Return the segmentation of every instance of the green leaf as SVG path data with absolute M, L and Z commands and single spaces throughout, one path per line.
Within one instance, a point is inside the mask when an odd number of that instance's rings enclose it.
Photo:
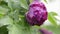
M 0 34 L 8 34 L 8 29 L 7 31 L 6 25 L 1 27 L 0 28 Z
M 4 17 L 6 14 L 7 16 L 7 14 L 9 10 L 8 8 L 1 6 L 0 7 L 0 18 Z
M 54 16 L 55 15 L 57 15 L 55 13 L 51 12 L 49 12 L 48 15 L 48 19 L 53 25 L 57 26 L 57 22 Z
M 47 4 L 47 0 L 43 0 L 46 2 Z
M 15 8 L 21 9 L 19 8 L 23 7 L 24 9 L 28 9 L 28 5 L 26 0 L 9 0 L 8 3 L 9 8 L 12 10 Z
M 20 16 L 21 19 L 20 22 L 13 24 L 7 27 L 9 31 L 9 34 L 39 34 L 38 29 L 35 27 L 30 27 L 27 21 L 26 22 L 26 18 L 24 16 Z
M 10 34 L 30 34 L 28 29 L 25 27 L 21 26 L 17 24 L 15 25 L 13 25 L 8 27 L 9 33 Z
M 2 0 L 1 2 L 0 0 L 0 5 L 6 5 L 7 7 L 7 2 L 6 2 Z
M 15 24 L 7 27 L 9 31 L 9 34 L 18 34 L 16 33 L 21 34 L 41 34 L 37 31 L 39 31 L 37 28 L 33 27 L 28 28 L 17 24 Z
M 33 0 L 29 0 L 31 4 L 33 1 Z
M 26 0 L 28 5 L 30 4 L 30 1 L 28 0 Z
M 7 0 L 1 0 L 7 2 L 9 1 Z
M 54 12 L 50 12 L 53 16 L 57 16 L 58 14 Z
M 7 16 L 6 16 L 0 19 L 0 27 L 4 25 L 8 25 L 12 23 L 13 22 L 12 19 L 11 19 Z
M 8 7 L 12 10 L 13 10 L 12 7 L 12 1 L 10 0 L 8 2 Z
M 31 28 L 31 32 L 30 30 L 31 34 L 40 34 L 40 30 L 39 32 L 40 27 L 36 26 L 32 26 Z
M 9 14 L 10 19 L 11 17 L 14 22 L 19 22 L 19 11 L 17 10 L 14 11 Z
M 9 26 L 7 27 L 9 31 L 8 34 L 21 34 L 20 31 L 21 33 L 21 29 L 18 29 L 20 28 L 14 25 L 11 26 Z
M 28 10 L 28 5 L 26 0 L 9 0 L 8 2 L 8 6 L 13 12 L 13 10 L 23 8 Z
M 22 8 L 19 10 L 19 14 L 22 15 L 26 15 L 24 14 L 28 11 L 26 9 Z
M 1 0 L 0 2 L 0 6 L 1 6 L 8 9 L 8 4 L 7 0 Z
M 28 5 L 26 0 L 19 0 L 21 7 L 26 8 L 24 9 L 28 9 Z
M 1 14 L 0 14 L 0 19 L 5 15 Z
M 59 27 L 55 27 L 50 25 L 51 26 L 44 26 L 41 28 L 45 28 L 50 31 L 54 33 L 52 34 L 60 34 L 60 25 L 57 26 Z
M 3 15 L 7 14 L 7 13 L 9 9 L 7 8 L 3 8 L 5 7 L 0 6 L 0 14 L 4 14 Z
M 19 3 L 14 1 L 14 0 L 8 0 L 8 6 L 12 11 L 18 7 L 15 6 L 18 6 L 19 8 L 18 4 Z

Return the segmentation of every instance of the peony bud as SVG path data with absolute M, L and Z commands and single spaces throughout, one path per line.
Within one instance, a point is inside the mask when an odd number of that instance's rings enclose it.
M 29 24 L 32 25 L 38 25 L 38 26 L 42 25 L 45 20 L 47 20 L 47 11 L 45 5 L 41 2 L 38 1 L 40 0 L 34 0 L 36 1 L 32 1 L 34 2 L 29 5 L 29 9 L 27 13 L 26 14 L 26 18 Z

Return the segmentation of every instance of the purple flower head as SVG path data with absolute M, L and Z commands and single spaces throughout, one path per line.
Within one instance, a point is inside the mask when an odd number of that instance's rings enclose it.
M 29 5 L 29 10 L 26 14 L 26 18 L 29 24 L 32 25 L 38 25 L 38 26 L 42 25 L 45 20 L 47 20 L 47 11 L 45 5 L 41 2 L 38 1 L 38 0 L 34 0 L 36 1 L 32 1 L 34 2 Z
M 54 34 L 52 32 L 42 28 L 43 29 L 38 30 L 42 33 L 40 34 Z

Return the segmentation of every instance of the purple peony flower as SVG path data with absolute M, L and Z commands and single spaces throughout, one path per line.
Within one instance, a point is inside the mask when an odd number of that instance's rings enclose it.
M 42 2 L 39 2 L 39 0 L 34 0 L 36 1 L 32 1 L 34 2 L 29 5 L 29 9 L 27 13 L 26 14 L 26 18 L 29 24 L 32 25 L 38 25 L 38 26 L 42 25 L 45 20 L 47 20 L 47 10 L 45 6 Z
M 54 34 L 52 32 L 42 28 L 43 29 L 38 30 L 42 33 L 40 34 Z

